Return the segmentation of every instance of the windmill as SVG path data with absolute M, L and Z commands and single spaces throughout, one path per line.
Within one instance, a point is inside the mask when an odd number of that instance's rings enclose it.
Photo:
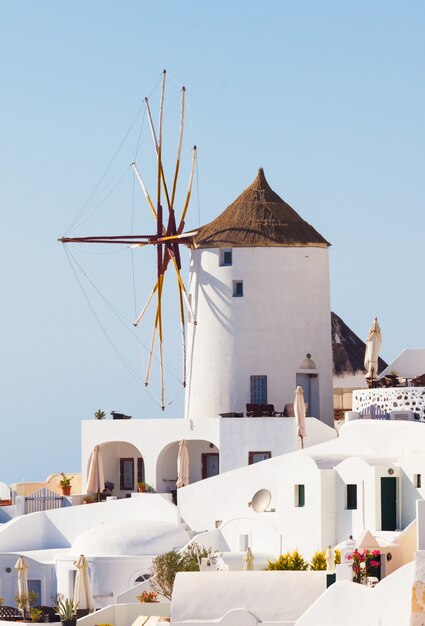
M 162 152 L 163 118 L 166 77 L 166 69 L 162 74 L 159 114 L 158 130 L 155 129 L 148 98 L 145 98 L 145 105 L 157 161 L 156 203 L 153 202 L 135 161 L 131 164 L 136 178 L 139 183 L 156 224 L 154 234 L 70 237 L 63 237 L 58 240 L 64 244 L 76 243 L 95 244 L 123 244 L 133 248 L 148 246 L 156 246 L 157 266 L 157 274 L 155 283 L 145 305 L 135 319 L 134 326 L 138 326 L 156 295 L 156 312 L 145 378 L 145 386 L 148 386 L 156 340 L 159 346 L 160 380 L 161 384 L 161 409 L 165 409 L 162 300 L 165 273 L 171 263 L 177 280 L 183 351 L 183 386 L 186 387 L 186 364 L 185 305 L 194 324 L 196 323 L 181 275 L 180 245 L 190 244 L 196 232 L 184 232 L 185 220 L 191 196 L 194 174 L 196 166 L 196 146 L 194 146 L 189 181 L 180 217 L 176 218 L 175 203 L 183 142 L 185 109 L 185 86 L 181 91 L 180 129 L 175 167 L 171 187 L 167 183 L 163 167 Z M 162 208 L 165 199 L 166 209 Z

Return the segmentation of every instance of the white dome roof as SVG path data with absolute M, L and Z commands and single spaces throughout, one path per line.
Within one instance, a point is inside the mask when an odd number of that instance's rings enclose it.
M 127 520 L 102 524 L 84 531 L 76 537 L 70 549 L 72 553 L 88 556 L 148 556 L 157 555 L 185 545 L 190 538 L 186 531 L 181 527 L 168 522 L 136 520 Z

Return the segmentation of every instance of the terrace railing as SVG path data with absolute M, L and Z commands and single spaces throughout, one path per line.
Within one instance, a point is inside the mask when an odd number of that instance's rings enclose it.
M 60 508 L 62 507 L 64 498 L 55 492 L 46 488 L 43 488 L 24 498 L 24 514 Z
M 377 417 L 382 419 L 382 415 L 389 414 L 393 411 L 412 411 L 416 418 L 425 419 L 425 387 L 395 387 L 391 388 L 377 388 L 354 390 L 352 395 L 353 401 L 353 411 L 357 411 L 361 413 L 367 412 L 370 407 L 374 407 Z

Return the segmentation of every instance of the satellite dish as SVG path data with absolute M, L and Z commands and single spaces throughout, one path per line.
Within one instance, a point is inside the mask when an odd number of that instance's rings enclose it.
M 251 506 L 254 511 L 258 512 L 262 512 L 266 511 L 266 510 L 269 505 L 271 501 L 271 492 L 267 489 L 261 489 L 255 493 L 252 499 Z

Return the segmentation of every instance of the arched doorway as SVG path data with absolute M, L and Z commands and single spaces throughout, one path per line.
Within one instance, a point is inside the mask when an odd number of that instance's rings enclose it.
M 105 483 L 108 482 L 114 484 L 112 494 L 120 498 L 126 497 L 137 490 L 137 481 L 145 481 L 145 472 L 143 456 L 137 447 L 128 442 L 122 441 L 114 441 L 105 443 L 100 445 L 104 472 Z M 87 464 L 86 473 L 91 463 L 91 454 Z
M 219 473 L 219 449 L 211 442 L 204 440 L 186 440 L 189 454 L 189 484 L 190 484 Z M 168 492 L 172 493 L 176 491 L 177 472 L 177 461 L 179 446 L 179 442 L 175 441 L 167 445 L 160 453 L 157 460 L 156 473 L 157 487 L 157 491 Z

